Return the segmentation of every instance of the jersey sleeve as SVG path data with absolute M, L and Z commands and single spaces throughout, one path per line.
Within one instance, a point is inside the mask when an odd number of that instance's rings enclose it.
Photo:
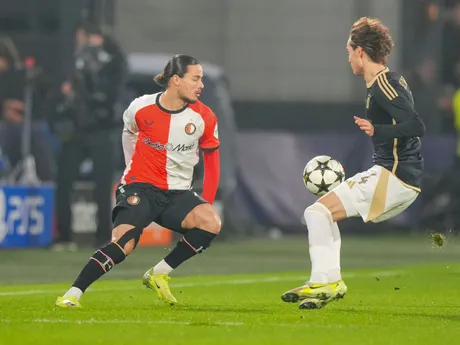
M 208 203 L 213 204 L 218 189 L 220 174 L 220 155 L 219 150 L 207 151 L 205 150 L 203 153 L 204 172 L 203 189 L 202 196 Z
M 135 134 L 129 131 L 128 129 L 124 128 L 122 134 L 122 144 L 125 161 L 126 166 L 128 166 L 131 160 L 134 153 L 136 144 L 138 137 L 138 133 Z
M 413 103 L 404 87 L 397 81 L 393 80 L 389 81 L 386 74 L 381 74 L 377 79 L 373 92 L 373 96 L 376 103 L 390 115 L 393 120 L 393 125 L 374 125 L 375 135 L 391 138 L 416 137 L 422 137 L 425 131 L 425 125 L 416 111 Z
M 199 141 L 200 148 L 204 150 L 214 150 L 219 148 L 220 144 L 218 132 L 218 124 L 216 115 L 212 111 L 209 107 L 202 115 L 204 122 L 205 127 L 202 135 Z
M 139 99 L 134 99 L 125 111 L 123 115 L 124 128 L 129 131 L 129 132 L 134 134 L 139 132 L 139 128 L 136 121 L 137 105 Z

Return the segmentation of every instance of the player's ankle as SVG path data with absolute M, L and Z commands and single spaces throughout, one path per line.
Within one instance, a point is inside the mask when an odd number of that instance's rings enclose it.
M 77 287 L 73 286 L 64 294 L 63 298 L 64 297 L 75 297 L 79 301 L 83 293 L 83 291 Z
M 153 267 L 153 273 L 156 274 L 165 274 L 169 275 L 173 270 L 173 269 L 163 258 L 157 265 Z
M 318 272 L 312 272 L 311 275 L 309 282 L 315 284 L 328 284 L 328 277 L 326 273 Z
M 334 283 L 339 281 L 342 280 L 341 273 L 340 269 L 332 269 L 334 270 L 329 270 L 327 274 L 328 278 L 328 282 L 330 283 Z

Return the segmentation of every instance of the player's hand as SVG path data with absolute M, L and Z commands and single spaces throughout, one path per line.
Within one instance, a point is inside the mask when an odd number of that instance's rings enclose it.
M 374 134 L 374 127 L 371 122 L 365 119 L 360 118 L 356 116 L 354 116 L 354 120 L 356 125 L 369 136 L 373 136 Z

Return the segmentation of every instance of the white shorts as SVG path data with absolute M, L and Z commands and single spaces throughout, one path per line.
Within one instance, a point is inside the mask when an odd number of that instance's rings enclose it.
M 366 223 L 370 221 L 377 223 L 391 218 L 399 214 L 409 207 L 415 200 L 419 194 L 420 190 L 404 183 L 389 171 L 381 166 L 376 165 L 364 172 L 359 173 L 348 179 L 332 190 L 340 199 L 346 211 L 348 217 L 352 217 L 361 216 Z

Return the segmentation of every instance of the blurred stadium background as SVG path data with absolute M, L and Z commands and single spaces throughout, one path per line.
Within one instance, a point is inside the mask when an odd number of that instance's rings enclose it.
M 216 206 L 224 219 L 224 229 L 212 255 L 220 267 L 201 265 L 203 257 L 180 273 L 236 273 L 304 269 L 308 267 L 306 233 L 300 221 L 305 206 L 316 199 L 303 186 L 302 171 L 306 162 L 318 154 L 328 154 L 341 161 L 348 177 L 372 164 L 370 141 L 353 125 L 352 116 L 364 113 L 365 84 L 350 72 L 345 48 L 349 27 L 360 15 L 379 17 L 390 29 L 396 46 L 390 60 L 390 68 L 403 73 L 412 88 L 417 108 L 427 126 L 427 134 L 423 141 L 426 169 L 422 195 L 404 214 L 383 224 L 363 226 L 361 220 L 350 220 L 341 225 L 345 249 L 345 262 L 353 262 L 352 267 L 392 265 L 398 262 L 412 264 L 429 261 L 431 231 L 442 232 L 453 238 L 460 222 L 460 147 L 457 143 L 460 117 L 460 1 L 448 0 L 249 0 L 168 0 L 0 0 L 0 97 L 2 113 L 0 130 L 0 284 L 45 283 L 71 280 L 94 246 L 98 217 L 98 194 L 90 152 L 81 157 L 70 197 L 73 237 L 68 246 L 55 245 L 61 231 L 56 220 L 55 186 L 58 179 L 59 155 L 65 145 L 77 135 L 67 123 L 74 116 L 96 113 L 92 103 L 79 96 L 93 92 L 74 85 L 71 93 L 65 88 L 84 74 L 100 78 L 99 70 L 79 66 L 80 59 L 97 65 L 99 56 L 83 56 L 81 29 L 97 23 L 106 41 L 114 42 L 122 56 L 126 67 L 116 89 L 117 101 L 109 110 L 115 124 L 110 130 L 100 132 L 98 145 L 113 148 L 114 158 L 104 179 L 115 186 L 124 167 L 120 140 L 122 111 L 134 97 L 157 90 L 151 79 L 173 54 L 182 53 L 193 55 L 203 62 L 206 78 L 202 100 L 212 107 L 219 119 L 222 159 L 222 176 Z M 133 278 L 144 271 L 143 263 L 151 263 L 175 240 L 170 232 L 153 225 L 143 235 L 142 246 L 155 248 L 141 249 L 114 278 Z M 393 240 L 401 246 L 382 245 L 373 262 L 367 249 Z M 198 168 L 196 190 L 200 190 L 202 171 Z M 450 259 L 454 252 L 449 248 L 442 259 Z M 300 247 L 294 236 L 301 236 L 304 244 Z M 233 262 L 235 252 L 241 255 L 237 265 Z M 416 238 L 412 244 L 402 239 L 409 236 Z M 19 108 L 11 114 L 9 105 Z
M 128 0 L 0 0 L 0 299 L 0 345 L 4 334 L 9 344 L 26 342 L 11 324 L 17 321 L 20 329 L 24 318 L 46 315 L 56 293 L 65 285 L 46 290 L 11 285 L 70 283 L 97 245 L 110 238 L 108 203 L 124 168 L 121 145 L 122 111 L 135 96 L 159 91 L 152 80 L 173 54 L 182 53 L 196 56 L 204 66 L 205 88 L 201 99 L 213 109 L 219 120 L 222 174 L 216 206 L 224 221 L 223 231 L 209 252 L 185 264 L 176 275 L 224 275 L 298 271 L 307 272 L 309 267 L 306 230 L 299 220 L 305 207 L 316 199 L 304 187 L 301 173 L 307 161 L 319 154 L 330 155 L 342 162 L 348 177 L 371 165 L 370 140 L 356 128 L 351 118 L 364 112 L 365 86 L 361 78 L 352 76 L 345 47 L 350 25 L 361 16 L 379 17 L 389 27 L 396 45 L 389 66 L 404 75 L 412 89 L 417 109 L 428 127 L 423 141 L 426 169 L 421 196 L 405 213 L 383 224 L 364 224 L 359 220 L 349 220 L 341 224 L 345 270 L 405 266 L 434 264 L 408 274 L 404 282 L 391 280 L 380 286 L 383 295 L 364 295 L 379 290 L 372 281 L 360 278 L 366 289 L 350 297 L 355 309 L 346 307 L 340 312 L 354 312 L 363 305 L 361 298 L 391 306 L 392 302 L 381 297 L 396 284 L 433 284 L 421 291 L 438 291 L 433 281 L 457 287 L 458 272 L 449 276 L 442 263 L 458 262 L 459 247 L 455 240 L 460 221 L 460 146 L 457 142 L 460 120 L 460 1 L 450 0 Z M 174 234 L 153 224 L 144 232 L 138 252 L 106 277 L 110 280 L 137 279 L 167 252 L 176 239 Z M 232 320 L 250 303 L 260 319 L 272 322 L 271 300 L 285 285 L 267 287 L 267 298 L 245 289 L 255 299 L 232 313 L 224 308 L 243 301 L 234 295 L 239 289 L 208 289 L 214 300 L 197 291 L 190 303 L 220 303 L 224 294 L 221 317 Z M 431 309 L 420 309 L 435 300 L 421 295 L 411 310 L 392 317 L 404 324 L 414 315 L 426 317 L 413 322 L 428 333 L 434 319 L 422 313 L 442 313 L 445 327 L 459 318 L 448 314 L 452 300 L 448 286 L 443 292 L 444 304 Z M 112 59 L 86 46 L 89 35 L 101 35 L 121 58 L 116 82 L 105 82 L 116 75 L 101 68 Z M 110 126 L 103 125 L 89 135 L 78 132 L 78 121 L 108 117 Z M 58 210 L 70 207 L 72 236 L 62 241 L 63 230 Z M 72 176 L 69 202 L 56 201 L 56 186 Z M 434 249 L 430 235 L 434 232 L 444 233 L 448 239 L 446 248 Z M 32 331 L 27 334 L 36 343 L 53 343 L 45 326 L 43 336 L 35 338 Z M 100 94 L 116 94 L 115 102 L 100 106 Z M 116 294 L 93 302 L 112 307 Z M 425 333 L 414 331 L 411 339 L 423 344 Z M 196 191 L 201 190 L 202 168 L 196 170 Z M 394 330 L 387 330 L 384 315 L 381 341 Z M 109 158 L 100 170 L 92 159 Z M 358 338 L 368 331 L 350 337 L 350 343 L 366 343 Z M 134 299 L 134 310 L 143 310 L 145 303 Z M 294 333 L 278 333 L 271 338 L 286 336 L 294 340 Z M 7 303 L 18 303 L 13 317 Z M 33 323 L 55 322 L 46 318 L 29 321 Z M 332 314 L 323 314 L 325 326 Z M 453 335 L 440 330 L 447 340 Z M 253 316 L 247 307 L 248 323 Z M 336 323 L 347 321 L 338 315 Z M 269 329 L 260 332 L 270 338 Z M 409 334 L 403 330 L 401 340 Z M 252 282 L 245 277 L 242 284 Z

